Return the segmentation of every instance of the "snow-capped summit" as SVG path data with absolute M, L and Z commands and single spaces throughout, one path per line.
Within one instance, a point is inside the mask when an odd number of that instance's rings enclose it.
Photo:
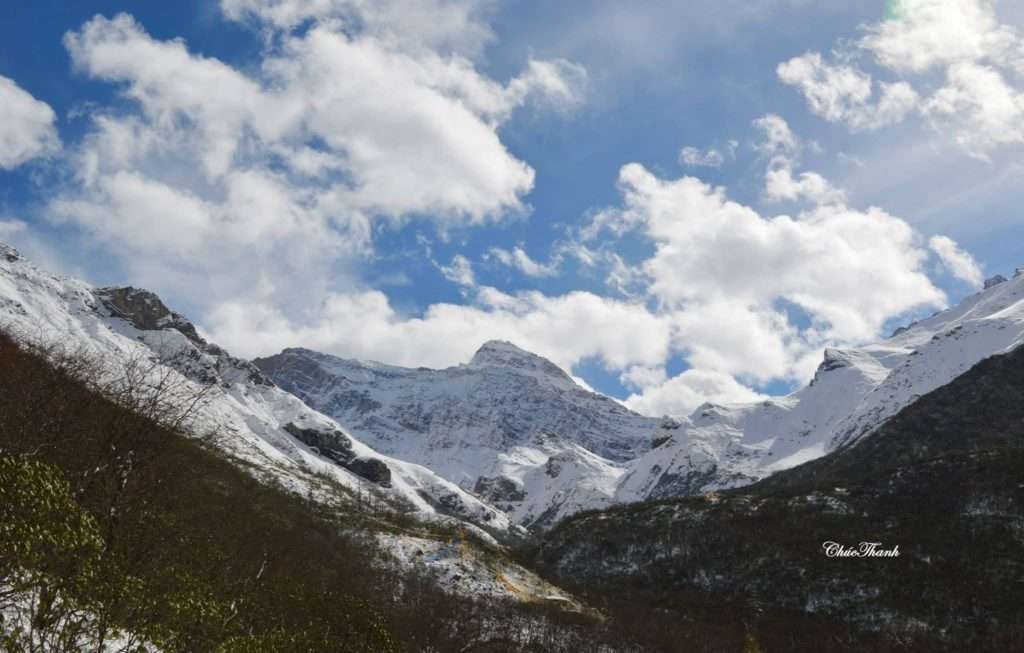
M 254 361 L 277 384 L 333 418 L 377 450 L 421 464 L 508 511 L 521 524 L 542 525 L 580 509 L 608 505 L 624 463 L 648 449 L 658 420 L 638 415 L 613 400 L 580 387 L 554 363 L 506 342 L 492 341 L 483 345 L 469 363 L 441 370 L 411 369 L 342 359 L 302 349 L 288 349 L 278 355 Z
M 954 380 L 984 358 L 1008 351 L 1024 343 L 1024 275 L 1018 273 L 1013 279 L 989 284 L 986 289 L 966 299 L 959 305 L 898 330 L 887 340 L 854 349 L 828 349 L 810 385 L 788 396 L 757 403 L 728 406 L 703 406 L 688 417 L 662 424 L 656 437 L 659 446 L 629 463 L 615 497 L 619 502 L 690 494 L 748 484 L 780 470 L 790 468 L 867 437 L 892 416 L 919 397 Z
M 550 361 L 542 357 L 522 349 L 510 342 L 493 340 L 485 343 L 479 348 L 467 366 L 473 368 L 480 368 L 495 367 L 530 375 L 540 380 L 560 384 L 568 388 L 576 385 L 567 373 Z

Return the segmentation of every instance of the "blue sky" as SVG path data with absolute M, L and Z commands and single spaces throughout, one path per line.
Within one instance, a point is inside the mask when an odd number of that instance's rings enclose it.
M 148 285 L 232 351 L 250 356 L 298 345 L 397 364 L 438 366 L 462 363 L 483 340 L 502 337 L 550 357 L 586 382 L 648 413 L 685 412 L 702 400 L 740 400 L 787 391 L 806 380 L 826 346 L 854 346 L 976 291 L 981 278 L 1023 264 L 1019 152 L 1024 141 L 1024 43 L 1018 36 L 1023 10 L 987 0 L 819 3 L 798 0 L 618 3 L 466 0 L 200 0 L 172 3 L 42 1 L 15 3 L 0 28 L 0 72 L 12 114 L 0 134 L 0 233 L 42 264 L 102 284 Z

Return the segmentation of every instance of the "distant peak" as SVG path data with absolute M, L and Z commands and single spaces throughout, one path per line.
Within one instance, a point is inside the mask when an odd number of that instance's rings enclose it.
M 481 345 L 474 356 L 474 360 L 479 357 L 503 356 L 538 357 L 508 341 L 496 340 L 490 340 Z
M 527 351 L 507 341 L 492 340 L 484 343 L 478 350 L 468 365 L 475 368 L 496 367 L 522 371 L 572 382 L 569 376 L 559 367 L 545 358 Z

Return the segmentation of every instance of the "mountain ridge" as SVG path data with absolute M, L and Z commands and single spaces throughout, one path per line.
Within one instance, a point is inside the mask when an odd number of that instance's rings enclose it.
M 275 383 L 335 419 L 377 449 L 399 457 L 417 460 L 450 480 L 500 506 L 519 524 L 542 527 L 576 510 L 609 502 L 621 463 L 647 447 L 657 421 L 632 412 L 614 400 L 582 388 L 552 362 L 504 341 L 487 341 L 468 363 L 439 370 L 399 367 L 339 358 L 302 348 L 290 348 L 277 355 L 252 361 Z
M 866 437 L 914 399 L 958 377 L 981 359 L 1014 348 L 1024 341 L 1024 276 L 994 277 L 983 291 L 964 299 L 960 304 L 901 328 L 888 338 L 856 348 L 827 348 L 811 382 L 789 395 L 751 403 L 728 405 L 704 404 L 689 415 L 660 418 L 637 416 L 641 427 L 626 438 L 613 430 L 601 438 L 587 437 L 558 419 L 558 406 L 586 396 L 615 401 L 579 387 L 555 365 L 508 342 L 487 341 L 468 363 L 439 370 L 405 368 L 343 359 L 305 349 L 293 349 L 253 362 L 275 381 L 383 450 L 417 461 L 499 505 L 522 524 L 543 529 L 576 510 L 739 487 L 816 458 Z M 536 415 L 505 419 L 497 405 L 505 402 Z M 505 379 L 498 386 L 465 382 L 474 373 Z M 474 447 L 489 454 L 474 457 L 459 452 Z M 556 380 L 540 392 L 527 377 L 539 382 Z M 447 393 L 437 386 L 452 385 Z
M 14 248 L 4 244 L 0 251 L 0 327 L 17 336 L 87 353 L 114 368 L 129 360 L 148 361 L 142 368 L 154 375 L 180 375 L 185 394 L 209 390 L 193 429 L 197 437 L 216 432 L 225 452 L 251 465 L 261 475 L 273 477 L 285 486 L 312 495 L 330 493 L 319 475 L 350 489 L 377 495 L 399 509 L 415 512 L 429 519 L 457 519 L 499 533 L 508 533 L 511 525 L 504 513 L 420 465 L 385 456 L 346 433 L 340 425 L 302 403 L 297 397 L 280 389 L 250 362 L 230 355 L 226 350 L 203 339 L 193 323 L 166 306 L 154 292 L 131 287 L 96 288 L 84 282 L 46 273 L 25 260 Z M 320 450 L 327 440 L 334 445 L 328 453 Z

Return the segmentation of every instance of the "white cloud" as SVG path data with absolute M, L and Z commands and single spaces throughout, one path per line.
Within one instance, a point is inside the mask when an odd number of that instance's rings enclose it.
M 797 87 L 804 96 L 812 112 L 831 122 L 845 123 L 854 131 L 872 131 L 901 121 L 918 105 L 919 97 L 912 87 L 905 82 L 881 83 L 876 95 L 871 76 L 850 65 L 826 63 L 819 53 L 808 53 L 778 65 L 778 77 L 786 84 Z
M 0 241 L 4 241 L 9 239 L 14 235 L 23 233 L 27 230 L 27 226 L 25 222 L 19 220 L 9 219 L 6 220 L 0 219 Z
M 1024 89 L 1020 85 L 1024 71 L 1024 41 L 1015 27 L 1000 22 L 995 0 L 900 0 L 889 19 L 865 26 L 866 34 L 858 40 L 840 42 L 831 62 L 824 59 L 820 53 L 810 52 L 778 66 L 779 79 L 801 90 L 811 111 L 827 120 L 847 125 L 853 131 L 870 130 L 899 122 L 914 112 L 925 119 L 940 137 L 951 139 L 970 155 L 984 159 L 1001 147 L 1024 144 Z M 894 81 L 879 83 L 875 94 L 873 77 L 862 69 L 858 62 L 866 53 L 885 75 L 897 77 Z
M 459 52 L 472 55 L 477 53 L 495 37 L 486 20 L 495 4 L 493 0 L 220 0 L 221 11 L 231 20 L 252 21 L 263 27 L 284 30 L 291 30 L 309 21 L 328 22 L 337 21 L 351 29 L 358 29 L 370 36 L 402 46 Z
M 996 0 L 895 0 L 896 12 L 890 19 L 868 26 L 866 35 L 859 42 L 860 47 L 872 53 L 882 66 L 901 73 L 921 73 L 933 68 L 964 62 L 973 62 L 988 58 L 1003 58 L 1014 49 L 1018 37 L 1011 27 L 999 23 L 996 13 Z
M 770 168 L 766 173 L 766 185 L 765 196 L 768 201 L 793 201 L 805 199 L 817 204 L 840 204 L 846 202 L 846 195 L 844 191 L 835 187 L 817 172 L 805 172 L 795 175 L 790 165 L 782 164 Z
M 776 114 L 768 114 L 755 120 L 752 124 L 764 134 L 764 139 L 755 146 L 758 151 L 767 156 L 774 156 L 781 155 L 790 156 L 799 152 L 801 145 L 785 120 Z
M 679 158 L 680 164 L 690 167 L 703 167 L 720 168 L 726 161 L 734 158 L 738 143 L 737 141 L 729 141 L 726 148 L 723 150 L 715 147 L 704 150 L 695 147 L 689 146 L 684 147 L 680 152 Z
M 652 386 L 641 393 L 632 395 L 624 402 L 626 406 L 640 413 L 653 416 L 670 415 L 688 415 L 697 407 L 706 402 L 722 404 L 756 401 L 765 398 L 739 383 L 731 376 L 719 373 L 697 370 L 688 370 L 661 384 Z
M 451 263 L 447 266 L 442 266 L 439 268 L 446 279 L 460 286 L 467 288 L 471 288 L 476 286 L 476 280 L 472 265 L 468 259 L 461 255 L 457 254 L 452 259 Z
M 679 347 L 688 352 L 690 364 L 697 369 L 763 381 L 779 378 L 796 378 L 803 355 L 827 342 L 843 344 L 875 338 L 888 319 L 914 309 L 944 305 L 945 298 L 921 270 L 928 253 L 918 245 L 918 237 L 907 223 L 875 208 L 860 212 L 841 205 L 820 206 L 794 217 L 764 218 L 748 207 L 727 200 L 724 190 L 690 177 L 665 181 L 635 163 L 623 167 L 619 179 L 625 198 L 625 208 L 611 213 L 624 225 L 639 227 L 655 245 L 655 254 L 642 265 L 652 281 L 648 290 L 674 322 Z M 808 324 L 799 328 L 789 315 L 793 309 L 807 315 Z
M 441 230 L 495 222 L 527 210 L 520 198 L 533 187 L 534 171 L 506 149 L 497 131 L 517 108 L 530 104 L 571 111 L 580 102 L 586 73 L 569 62 L 530 60 L 522 74 L 503 84 L 484 75 L 455 46 L 462 17 L 476 25 L 478 12 L 451 7 L 435 18 L 453 22 L 415 42 L 402 37 L 412 28 L 407 13 L 454 4 L 446 2 L 225 2 L 227 15 L 257 21 L 276 34 L 259 61 L 242 69 L 190 52 L 183 40 L 154 40 L 131 16 L 96 17 L 64 38 L 77 71 L 115 84 L 131 102 L 125 110 L 93 110 L 90 131 L 69 156 L 75 180 L 50 203 L 52 219 L 79 227 L 88 238 L 116 256 L 132 279 L 209 310 L 226 300 L 266 303 L 306 316 L 328 292 L 358 287 L 351 278 L 355 260 L 371 251 L 374 226 L 382 221 L 429 220 Z M 310 19 L 306 30 L 287 30 Z
M 210 331 L 216 341 L 230 344 L 243 355 L 251 356 L 270 353 L 299 344 L 335 354 L 412 366 L 444 367 L 467 361 L 485 340 L 504 339 L 546 357 L 568 370 L 584 359 L 596 358 L 614 370 L 636 365 L 657 366 L 667 357 L 670 344 L 669 323 L 639 304 L 607 299 L 584 291 L 553 297 L 534 292 L 511 295 L 483 286 L 471 305 L 434 304 L 420 317 L 399 315 L 384 294 L 376 291 L 331 295 L 315 323 L 298 323 L 268 305 L 225 303 L 212 316 Z M 623 333 L 643 333 L 643 338 L 624 338 Z
M 939 258 L 943 265 L 952 275 L 976 288 L 981 288 L 984 283 L 984 275 L 979 265 L 969 253 L 960 248 L 954 240 L 945 236 L 938 235 L 930 238 L 929 247 Z
M 556 276 L 558 272 L 557 261 L 547 264 L 539 263 L 531 258 L 522 247 L 517 246 L 510 250 L 497 247 L 492 247 L 489 251 L 487 257 L 493 259 L 506 266 L 516 269 L 526 276 L 536 278 Z
M 643 389 L 664 384 L 668 379 L 667 372 L 664 367 L 650 367 L 641 365 L 637 365 L 629 368 L 620 374 L 620 380 L 626 387 L 643 390 Z
M 935 121 L 937 128 L 953 135 L 954 140 L 968 152 L 983 159 L 989 152 L 1001 146 L 1024 143 L 1024 93 L 1011 86 L 1001 73 L 992 67 L 970 63 L 958 63 L 948 68 L 946 85 L 929 98 L 924 108 L 924 113 Z
M 570 112 L 578 108 L 582 104 L 588 80 L 587 72 L 583 67 L 561 59 L 549 61 L 535 60 L 531 59 L 526 70 L 510 82 L 506 90 L 507 101 L 512 105 L 518 106 L 531 99 L 537 104 L 544 105 L 563 112 Z
M 815 204 L 843 204 L 846 200 L 845 192 L 835 187 L 818 173 L 812 172 L 795 173 L 794 170 L 804 145 L 793 133 L 786 121 L 778 115 L 770 114 L 754 120 L 753 125 L 763 133 L 763 140 L 755 144 L 755 150 L 768 157 L 768 165 L 765 176 L 765 190 L 764 197 L 767 202 L 794 201 L 807 200 Z
M 7 77 L 0 76 L 0 169 L 11 170 L 33 159 L 53 155 L 60 151 L 61 145 L 55 125 L 56 115 L 49 105 L 36 99 Z

